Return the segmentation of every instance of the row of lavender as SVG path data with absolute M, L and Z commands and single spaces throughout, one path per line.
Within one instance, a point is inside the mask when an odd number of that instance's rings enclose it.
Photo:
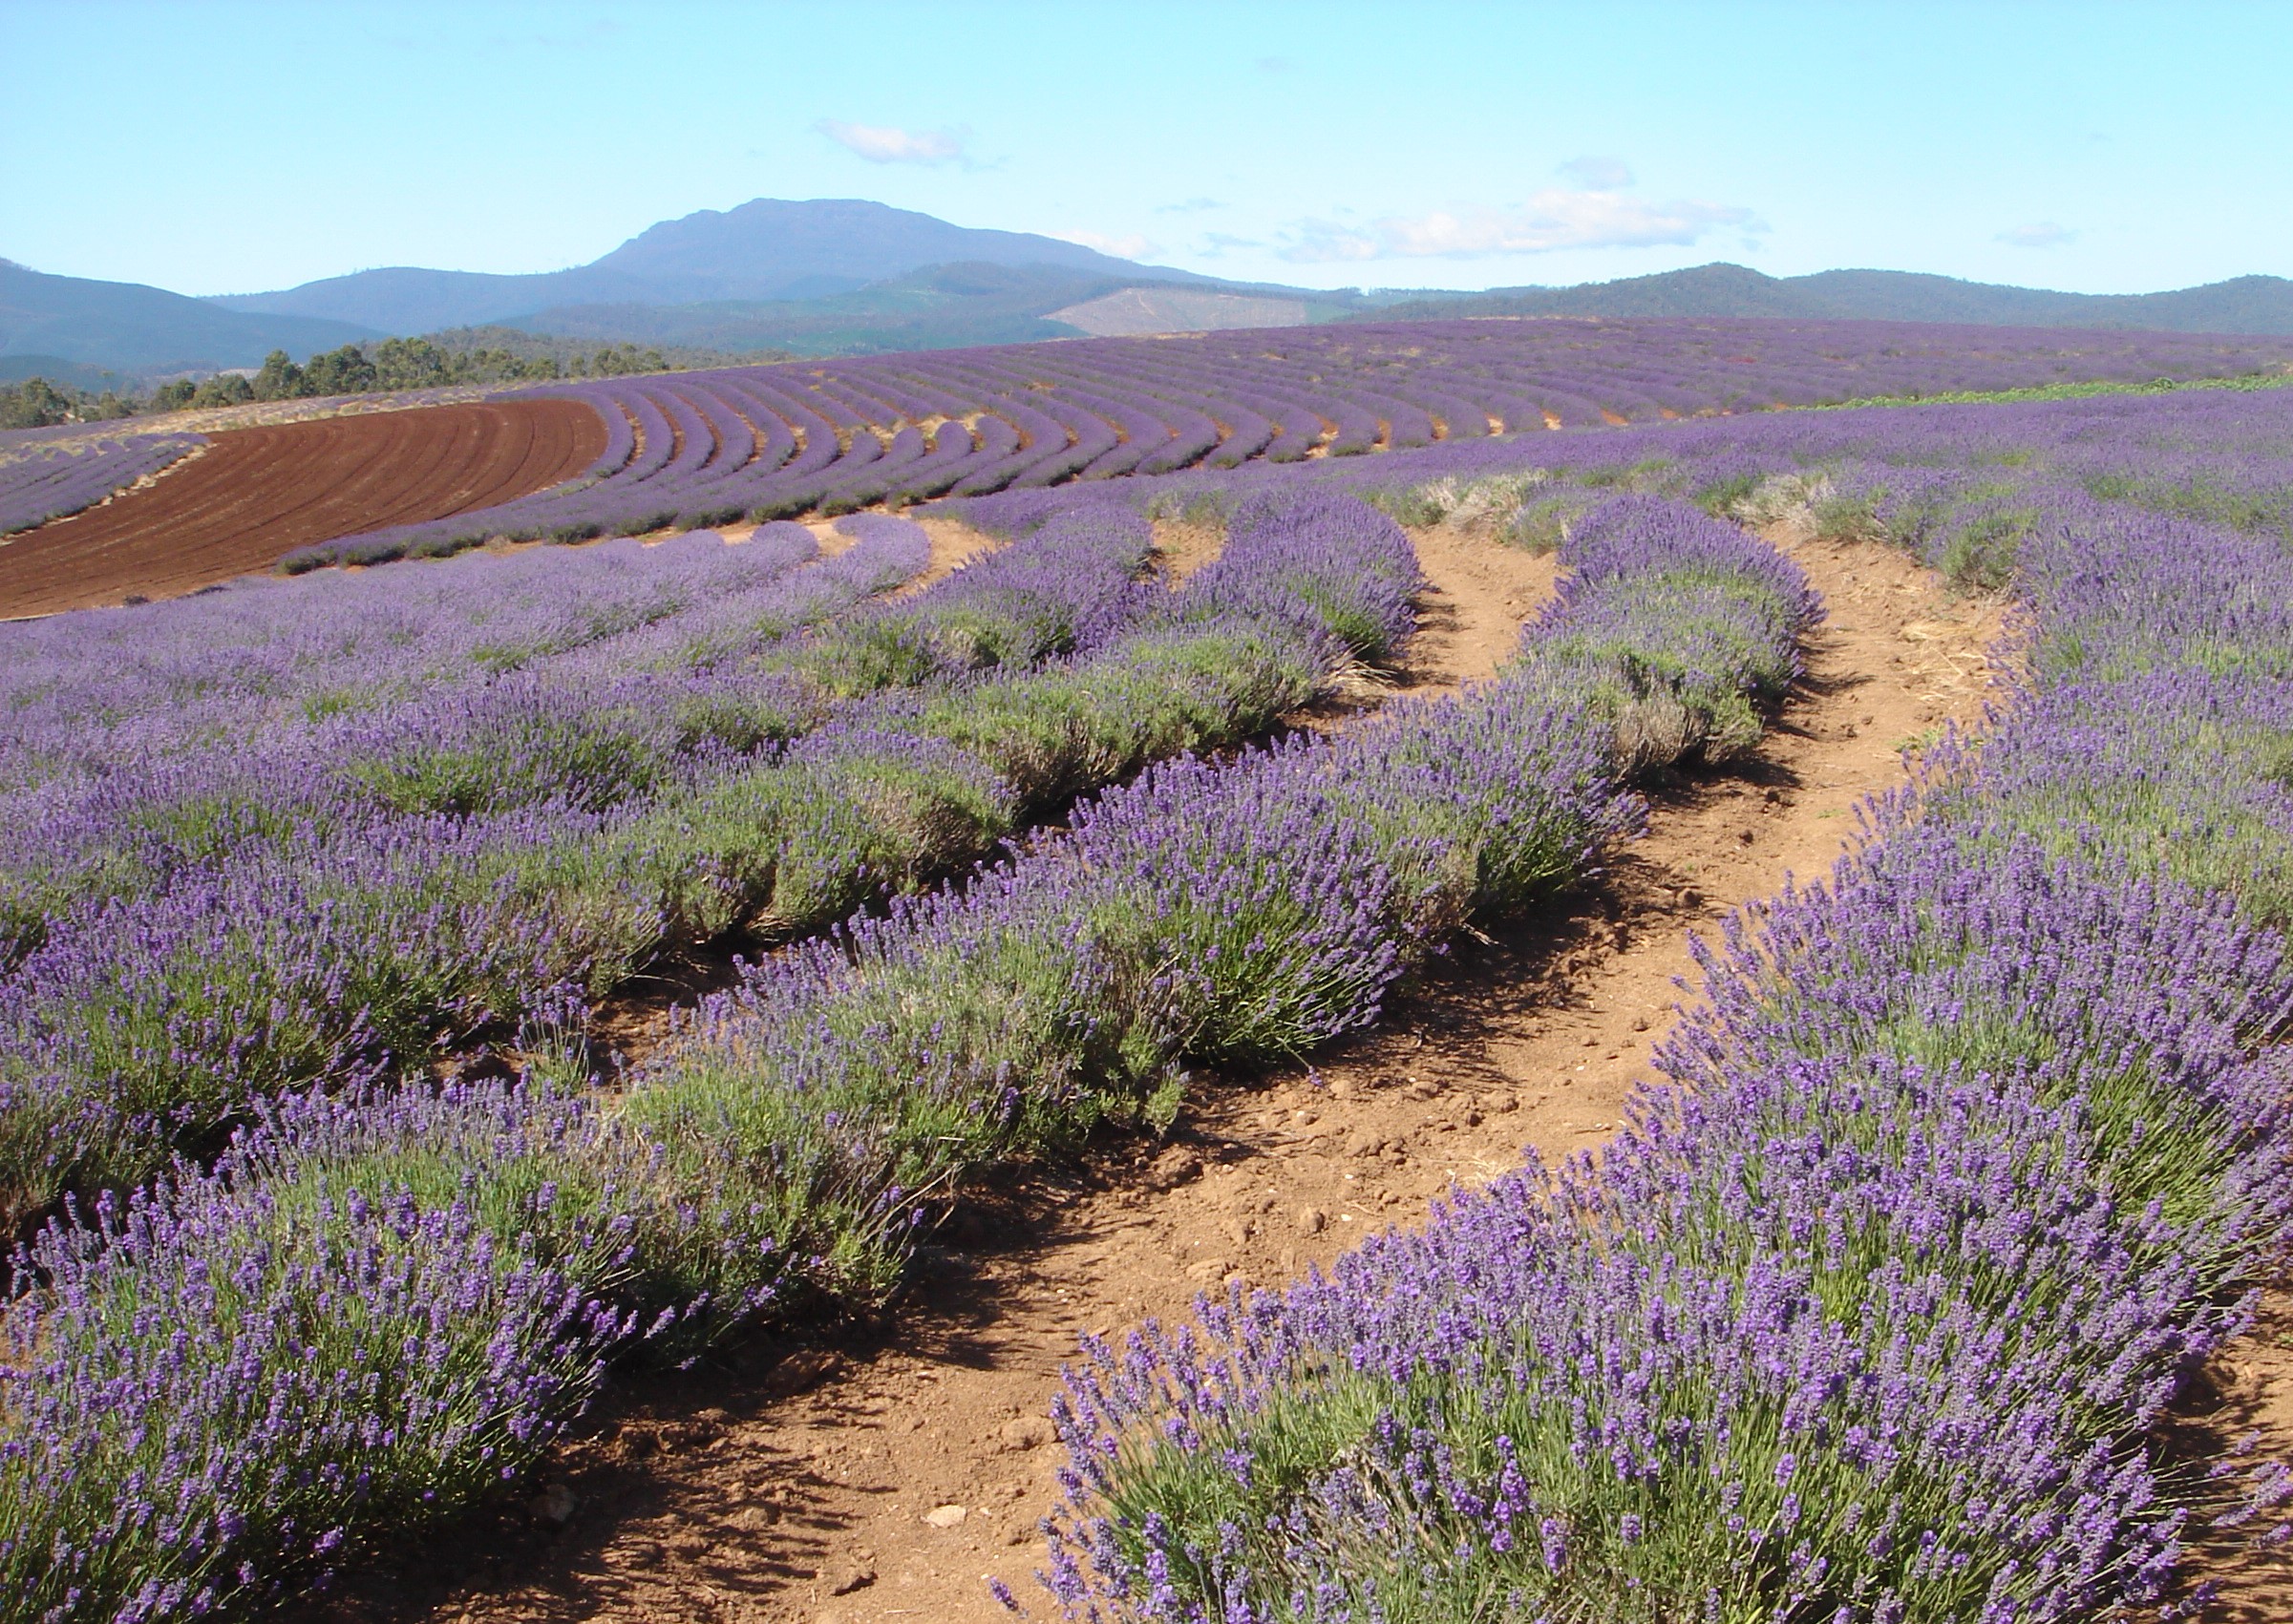
M 2293 542 L 2293 390 L 2151 392 L 2019 404 L 1950 405 L 1814 412 L 1626 428 L 1599 435 L 1495 440 L 1403 453 L 1374 462 L 1185 474 L 1072 491 L 1019 491 L 945 503 L 941 510 L 995 533 L 1022 534 L 1084 498 L 1174 515 L 1220 516 L 1255 491 L 1296 488 L 1301 481 L 1365 496 L 1409 523 L 1474 522 L 1524 546 L 1550 547 L 1587 507 L 1620 489 L 1662 494 L 1754 525 L 1793 517 L 1826 536 L 1883 541 L 1908 549 L 1967 588 L 1999 589 L 2010 581 L 2020 541 L 2066 505 L 2120 504 Z
M 707 1012 L 614 1103 L 529 1083 L 308 1095 L 266 1108 L 223 1156 L 48 1229 L 18 1263 L 32 1289 L 9 1310 L 0 1427 L 0 1572 L 40 1617 L 155 1617 L 241 1600 L 467 1504 L 532 1462 L 602 1381 L 605 1360 L 699 1335 L 758 1310 L 795 1314 L 813 1293 L 874 1294 L 892 1277 L 922 1213 L 982 1162 L 1082 1133 L 1101 1114 L 1167 1110 L 1188 1062 L 1290 1052 L 1371 1019 L 1391 981 L 1469 914 L 1519 906 L 1577 880 L 1640 816 L 1610 738 L 1648 736 L 1636 708 L 1717 714 L 1789 681 L 1812 600 L 1794 570 L 1730 530 L 1661 506 L 1625 504 L 1576 546 L 1572 581 L 1505 682 L 1450 702 L 1412 706 L 1348 740 L 1295 743 L 1216 766 L 1188 757 L 1078 810 L 1071 833 L 829 941 L 781 955 Z M 1290 580 L 1353 622 L 1364 581 L 1392 604 L 1415 575 L 1400 532 L 1359 503 L 1324 501 L 1242 514 L 1225 556 L 1191 580 L 1173 611 L 1222 624 Z M 1678 629 L 1634 613 L 1639 592 L 1658 592 L 1683 619 Z M 1694 671 L 1666 639 L 1685 633 Z
M 2069 381 L 2228 377 L 2283 370 L 2293 356 L 2287 341 L 2147 333 L 1950 327 L 1912 324 L 1658 320 L 1405 323 L 940 351 L 565 386 L 605 415 L 615 440 L 589 479 L 474 515 L 326 542 L 290 557 L 288 569 L 455 551 L 495 535 L 563 539 L 863 507 L 1200 467 L 1215 470 L 1411 448 L 1549 427 L 1596 426 L 1896 394 L 2044 386 Z
M 1943 511 L 2009 498 L 2028 511 L 2009 561 L 2028 606 L 2026 692 L 1980 748 L 1949 749 L 1919 789 L 1879 809 L 1865 851 L 1742 921 L 1705 959 L 1707 1001 L 1664 1047 L 1627 1131 L 1603 1153 L 1457 1195 L 1423 1231 L 1382 1236 L 1291 1290 L 1207 1306 L 1200 1325 L 1094 1347 L 1060 1414 L 1073 1472 L 1048 1579 L 1071 1617 L 1180 1621 L 1669 1617 L 1926 1621 L 2087 1618 L 2200 1600 L 2177 1574 L 2194 1546 L 2247 1529 L 2282 1542 L 2293 1474 L 2176 1455 L 2160 1426 L 2197 1363 L 2242 1329 L 2293 1236 L 2284 1038 L 2293 1021 L 2293 570 L 2269 506 L 2236 499 L 2287 483 L 2283 407 L 2258 399 L 1912 411 L 1667 442 L 1667 465 L 1637 470 L 1731 500 L 1781 477 L 1803 509 L 1843 500 L 1879 527 L 1947 489 Z M 2259 536 L 2155 510 L 2226 502 Z
M 10 454 L 0 458 L 0 537 L 7 537 L 85 509 L 145 476 L 157 473 L 208 443 L 203 435 L 180 432 L 109 436 L 78 448 L 55 448 L 32 443 L 8 448 Z
M 823 561 L 810 534 L 795 526 L 733 549 L 706 537 L 460 563 L 391 580 L 267 581 L 151 608 L 98 612 L 6 628 L 5 833 L 0 858 L 0 1209 L 16 1224 L 72 1189 L 143 1176 L 177 1145 L 196 1149 L 265 1090 L 420 1062 L 435 1042 L 560 999 L 548 989 L 580 973 L 597 930 L 553 930 L 584 840 L 690 796 L 817 719 L 822 698 L 757 667 L 809 646 L 804 629 L 915 575 L 927 557 L 921 533 L 875 538 Z
M 259 1101 L 311 1085 L 354 1088 L 492 1039 L 576 1065 L 583 1011 L 667 951 L 723 939 L 796 936 L 977 857 L 1049 811 L 1162 757 L 1247 738 L 1311 697 L 1340 664 L 1384 659 L 1407 629 L 1413 567 L 1364 557 L 1340 535 L 1306 550 L 1241 525 L 1225 558 L 1178 594 L 1140 578 L 1152 538 L 1135 515 L 1083 513 L 898 603 L 852 606 L 922 566 L 923 534 L 902 520 L 859 517 L 860 543 L 826 561 L 795 525 L 729 549 L 711 538 L 440 565 L 443 574 L 267 583 L 167 607 L 23 628 L 11 767 L 15 810 L 0 871 L 11 907 L 0 964 L 0 1210 L 21 1219 L 68 1194 L 139 1183 L 175 1153 L 204 1155 Z M 160 622 L 141 666 L 103 668 L 130 613 Z M 212 660 L 265 627 L 244 672 L 217 672 Z M 430 601 L 408 618 L 373 614 L 400 583 Z

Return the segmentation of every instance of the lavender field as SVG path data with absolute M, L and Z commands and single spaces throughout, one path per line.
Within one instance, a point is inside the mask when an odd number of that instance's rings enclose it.
M 2242 1332 L 2283 1258 L 2288 1213 L 2282 1042 L 2293 1005 L 2284 944 L 2293 819 L 2293 567 L 2287 561 L 2288 421 L 2279 397 L 1905 409 L 1619 434 L 1548 459 L 1426 455 L 1369 494 L 1414 517 L 1481 505 L 1527 544 L 1582 545 L 1624 486 L 1738 516 L 1906 546 L 1970 586 L 2009 586 L 2027 604 L 2020 687 L 1986 737 L 1943 749 L 1919 784 L 1878 809 L 1866 850 L 1730 931 L 1707 956 L 1704 1002 L 1656 1057 L 1663 1076 L 1606 1151 L 1458 1195 L 1422 1230 L 1377 1239 L 1297 1288 L 1206 1305 L 1200 1326 L 1098 1344 L 1061 1410 L 1074 1473 L 1049 1575 L 1071 1615 L 1184 1619 L 1710 1616 L 1903 1619 L 2081 1618 L 2203 1601 L 2177 1574 L 2193 1545 L 2286 1538 L 2284 1464 L 2177 1460 L 2157 1437 L 2194 1365 Z M 1239 496 L 1200 480 L 1158 499 L 1197 510 Z
M 1351 456 L 1565 427 L 1598 427 L 1884 397 L 2101 383 L 2276 377 L 2293 361 L 2293 342 L 2264 338 L 1959 327 L 1911 324 L 1645 320 L 1419 322 L 939 351 L 551 387 L 595 405 L 613 437 L 588 478 L 479 514 L 347 538 L 298 551 L 287 568 L 452 553 L 494 536 L 564 539 L 761 519 L 1201 468 L 1212 471 Z
M 54 446 L 44 442 L 60 436 L 37 431 L 0 433 L 0 538 L 78 512 L 172 464 L 206 443 L 204 436 L 184 432 L 122 433 L 81 446 Z M 84 436 L 87 431 L 74 426 L 75 436 Z
M 566 540 L 719 525 L 1125 476 L 1340 458 L 1550 429 L 1602 427 L 1879 398 L 2164 381 L 2268 381 L 2293 364 L 2293 343 L 2269 338 L 1849 322 L 1624 320 L 1421 322 L 993 348 L 610 379 L 506 392 L 570 395 L 593 407 L 607 426 L 607 448 L 584 476 L 490 510 L 353 535 L 296 549 L 286 568 L 452 554 L 497 537 Z M 81 510 L 205 443 L 189 432 L 128 433 L 73 450 L 52 444 L 88 434 L 74 427 L 0 432 L 0 537 Z
M 1376 1024 L 1427 964 L 1508 921 L 1577 909 L 1645 824 L 1654 786 L 1757 752 L 1826 607 L 1765 530 L 1888 544 L 2020 607 L 2012 687 L 1981 737 L 1942 742 L 1838 871 L 1730 925 L 1626 1130 L 1595 1156 L 1520 1170 L 1287 1287 L 1203 1302 L 1198 1322 L 1093 1340 L 1056 1416 L 1071 1463 L 1035 1609 L 1099 1620 L 2071 1619 L 2197 1603 L 2184 1575 L 2199 1536 L 2283 1539 L 2284 1466 L 2176 1455 L 2160 1428 L 2201 1362 L 2246 1332 L 2293 1234 L 2281 1043 L 2293 1000 L 2293 390 L 2189 390 L 2015 404 L 1750 411 L 1863 395 L 2251 374 L 2256 348 L 2145 333 L 2049 335 L 1727 324 L 1453 324 L 1134 345 L 1073 344 L 584 385 L 622 430 L 595 483 L 496 512 L 485 534 L 685 534 L 248 580 L 175 602 L 0 626 L 0 1203 L 20 1236 L 0 1327 L 0 1588 L 30 1619 L 140 1619 L 261 1609 L 501 1499 L 622 1372 L 665 1371 L 740 1337 L 896 1302 L 923 1234 L 989 1170 L 1169 1125 L 1204 1071 L 1244 1078 Z M 1418 635 L 1419 532 L 1439 524 L 1558 557 L 1561 582 L 1495 680 L 1306 729 L 1283 723 L 1339 685 L 1372 692 Z M 681 953 L 747 956 L 635 1068 L 610 1064 L 597 1013 Z M 775 515 L 928 499 L 1005 544 L 928 585 L 924 532 L 887 512 L 847 512 L 835 548 Z M 1157 521 L 1215 531 L 1218 556 L 1178 581 L 1157 565 Z M 353 540 L 308 562 L 462 551 L 459 529 Z M 735 545 L 705 526 L 768 519 Z

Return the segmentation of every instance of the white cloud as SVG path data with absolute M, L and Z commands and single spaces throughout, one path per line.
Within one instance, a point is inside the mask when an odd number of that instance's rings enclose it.
M 1634 180 L 1632 173 L 1623 160 L 1615 158 L 1586 155 L 1577 158 L 1558 166 L 1557 173 L 1585 189 L 1599 191 L 1618 190 L 1631 186 Z
M 891 126 L 877 126 L 834 119 L 819 119 L 813 128 L 864 159 L 878 163 L 912 163 L 933 165 L 964 159 L 965 137 L 956 131 L 943 129 L 913 132 Z
M 1158 244 L 1140 234 L 1111 236 L 1086 231 L 1052 233 L 1058 239 L 1120 258 L 1136 260 L 1161 251 Z
M 1358 226 L 1308 220 L 1294 226 L 1280 257 L 1294 263 L 1324 263 L 1401 258 L 1459 258 L 1546 253 L 1575 249 L 1691 244 L 1707 232 L 1723 226 L 1761 229 L 1751 209 L 1688 200 L 1657 204 L 1624 197 L 1616 191 L 1547 189 L 1516 207 L 1382 218 Z
M 2063 245 L 2074 241 L 2078 233 L 2052 221 L 2036 221 L 2018 226 L 1998 235 L 1997 241 L 2014 246 L 2041 249 Z
M 1175 203 L 1158 205 L 1154 212 L 1165 214 L 1182 214 L 1197 213 L 1216 210 L 1224 206 L 1221 200 L 1207 197 L 1196 197 Z

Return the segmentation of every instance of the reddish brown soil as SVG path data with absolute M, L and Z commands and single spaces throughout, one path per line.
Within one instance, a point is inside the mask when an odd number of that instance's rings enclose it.
M 577 399 L 542 398 L 444 406 L 219 432 L 205 452 L 148 485 L 0 544 L 0 619 L 180 595 L 269 565 L 296 547 L 380 527 L 454 517 L 544 489 L 587 469 L 605 451 L 606 427 L 593 409 Z
M 1522 625 L 1554 594 L 1559 564 L 1555 554 L 1534 555 L 1515 547 L 1498 545 L 1480 529 L 1442 525 L 1411 533 L 1429 585 L 1419 598 L 1419 630 L 1411 649 L 1405 692 L 1431 694 L 1454 691 L 1465 682 L 1489 676 L 1517 649 Z
M 1954 601 L 1902 556 L 1877 547 L 1819 545 L 1779 535 L 1830 601 L 1834 621 L 1814 642 L 1810 678 L 1756 757 L 1730 772 L 1703 775 L 1660 798 L 1651 832 L 1577 908 L 1461 954 L 1390 1005 L 1389 1022 L 1305 1070 L 1206 1082 L 1168 1140 L 1102 1140 L 1089 1164 L 1003 1179 L 924 1250 L 917 1287 L 881 1336 L 852 1328 L 835 1342 L 763 1344 L 677 1378 L 632 1381 L 534 1492 L 448 1546 L 361 1580 L 318 1611 L 328 1620 L 834 1621 L 1000 1619 L 983 1578 L 1005 1578 L 1040 1617 L 1053 1614 L 1030 1580 L 1059 1455 L 1043 1419 L 1077 1333 L 1183 1314 L 1195 1294 L 1233 1275 L 1275 1285 L 1377 1227 L 1421 1219 L 1430 1197 L 1517 1166 L 1522 1145 L 1562 1155 L 1603 1138 L 1692 969 L 1687 935 L 1838 854 L 1860 798 L 1901 781 L 1900 745 L 1980 712 L 1998 620 L 1991 606 Z M 1409 688 L 1435 688 L 1488 673 L 1550 579 L 1549 564 L 1439 530 L 1414 538 L 1435 585 Z
M 2213 1460 L 2246 1439 L 2252 1444 L 2246 1465 L 2268 1461 L 2293 1462 L 2293 1294 L 2282 1283 L 2265 1297 L 2257 1328 L 2200 1371 L 2192 1390 L 2179 1405 L 2173 1440 L 2181 1458 L 2194 1464 Z M 2218 1531 L 2201 1522 L 2192 1529 L 2190 1580 L 2217 1587 L 2215 1602 L 2197 1616 L 2210 1624 L 2282 1624 L 2293 1617 L 2293 1561 L 2283 1550 L 2259 1550 L 2251 1537 L 2270 1526 L 2265 1520 L 2241 1528 Z

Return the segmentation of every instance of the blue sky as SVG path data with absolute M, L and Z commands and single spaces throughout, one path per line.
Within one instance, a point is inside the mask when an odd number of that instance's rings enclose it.
M 2293 268 L 2293 4 L 1323 4 L 869 5 L 112 4 L 110 0 L 0 0 L 0 53 L 11 87 L 0 254 L 49 272 L 151 283 L 191 293 L 254 290 L 384 264 L 525 272 L 587 262 L 655 221 L 763 197 L 867 197 L 967 224 L 1043 232 L 1211 274 L 1316 285 L 1454 286 L 1579 282 L 1731 259 L 1777 274 L 1873 265 L 2090 291 L 2137 291 Z

